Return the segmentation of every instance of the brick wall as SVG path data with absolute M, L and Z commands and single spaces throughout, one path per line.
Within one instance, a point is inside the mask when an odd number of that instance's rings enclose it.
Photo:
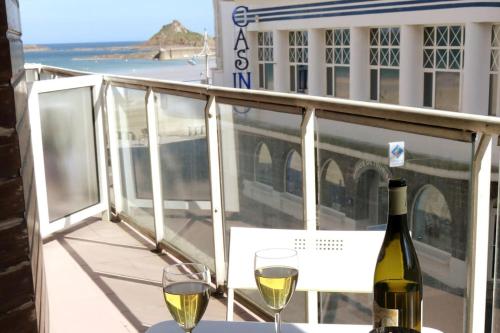
M 0 332 L 48 332 L 48 321 L 47 302 L 43 264 L 42 244 L 39 234 L 39 226 L 36 214 L 36 197 L 34 185 L 33 161 L 31 152 L 29 118 L 27 110 L 27 87 L 25 78 L 23 49 L 18 0 L 0 0 Z

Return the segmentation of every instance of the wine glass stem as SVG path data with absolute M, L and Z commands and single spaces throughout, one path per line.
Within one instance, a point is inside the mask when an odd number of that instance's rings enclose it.
M 279 312 L 276 312 L 275 315 L 275 332 L 277 333 L 281 333 L 281 317 Z

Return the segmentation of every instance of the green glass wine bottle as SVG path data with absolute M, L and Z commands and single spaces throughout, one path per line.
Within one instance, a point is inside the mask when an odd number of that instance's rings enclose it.
M 422 322 L 422 309 L 423 289 L 421 272 L 418 260 L 407 225 L 407 203 L 406 196 L 407 188 L 405 179 L 395 179 L 389 181 L 389 213 L 386 234 L 378 258 L 375 270 L 374 281 L 373 328 L 390 327 L 399 327 L 421 332 Z

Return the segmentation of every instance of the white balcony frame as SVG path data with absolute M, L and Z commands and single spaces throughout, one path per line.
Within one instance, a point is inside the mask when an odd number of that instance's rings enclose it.
M 467 256 L 466 260 L 467 266 L 468 284 L 466 290 L 466 326 L 467 332 L 483 332 L 485 325 L 486 303 L 487 275 L 488 271 L 488 255 L 490 215 L 490 200 L 492 145 L 492 136 L 487 134 L 481 136 L 476 147 L 472 163 L 471 196 L 472 201 L 471 210 L 471 218 L 470 222 Z
M 210 97 L 206 105 L 205 111 L 207 135 L 209 166 L 209 172 L 212 206 L 212 218 L 214 245 L 215 271 L 216 275 L 216 284 L 218 288 L 223 287 L 226 280 L 225 241 L 225 236 L 223 217 L 222 183 L 220 153 L 220 139 L 218 131 L 217 111 L 216 106 L 217 106 L 215 97 Z
M 205 111 L 209 157 L 212 204 L 213 233 L 215 249 L 216 278 L 218 287 L 224 286 L 226 273 L 224 255 L 224 228 L 223 183 L 220 156 L 222 148 L 216 111 L 217 103 L 222 103 L 261 108 L 277 112 L 294 113 L 298 110 L 306 110 L 301 127 L 301 140 L 303 161 L 304 199 L 304 217 L 307 229 L 316 229 L 316 193 L 315 180 L 316 174 L 314 124 L 315 118 L 321 118 L 435 137 L 464 142 L 473 142 L 478 134 L 480 138 L 473 158 L 471 186 L 471 222 L 469 228 L 467 256 L 467 274 L 468 282 L 466 298 L 466 332 L 471 333 L 484 331 L 487 269 L 487 254 L 489 222 L 489 195 L 491 175 L 491 137 L 500 135 L 500 118 L 383 104 L 265 91 L 246 90 L 173 82 L 114 76 L 105 76 L 103 81 L 120 85 L 133 85 L 152 90 L 159 89 L 174 91 L 178 94 L 189 96 L 197 95 L 209 99 Z M 115 208 L 120 212 L 120 171 L 113 153 L 116 142 L 111 134 L 110 144 L 115 196 Z M 81 72 L 43 66 L 43 71 L 64 75 L 82 75 Z M 109 130 L 112 134 L 116 127 L 112 115 L 108 115 Z M 149 136 L 154 135 L 154 125 L 150 123 Z M 155 199 L 157 208 L 163 200 Z M 106 103 L 112 103 L 112 98 L 107 96 Z M 160 170 L 152 170 L 158 178 Z M 148 122 L 154 119 L 150 116 Z
M 148 134 L 150 158 L 153 198 L 154 219 L 155 229 L 155 240 L 157 249 L 159 249 L 161 240 L 164 238 L 164 214 L 163 201 L 162 180 L 161 176 L 159 150 L 157 117 L 155 109 L 155 99 L 154 92 L 150 87 L 146 94 L 146 106 L 147 114 Z
M 316 168 L 315 145 L 315 122 L 316 120 L 314 108 L 309 108 L 304 112 L 301 128 L 302 165 L 303 173 L 303 185 L 304 213 L 305 229 L 311 231 L 317 230 L 317 211 L 316 188 Z M 307 313 L 308 321 L 313 323 L 318 322 L 319 314 L 318 291 L 307 291 Z
M 83 76 L 40 81 L 34 82 L 30 91 L 28 99 L 28 103 L 31 129 L 31 141 L 33 152 L 39 220 L 40 220 L 40 233 L 43 239 L 57 231 L 63 230 L 68 227 L 78 223 L 89 217 L 105 212 L 104 220 L 109 217 L 109 209 L 108 186 L 106 164 L 104 131 L 103 116 L 103 107 L 102 103 L 103 99 L 102 88 L 103 77 L 100 75 Z M 95 131 L 97 166 L 97 176 L 99 187 L 99 202 L 96 204 L 51 222 L 49 218 L 48 195 L 45 174 L 44 153 L 43 149 L 41 121 L 39 109 L 39 94 L 72 89 L 82 88 L 87 87 L 92 88 L 93 108 L 95 123 L 94 127 Z

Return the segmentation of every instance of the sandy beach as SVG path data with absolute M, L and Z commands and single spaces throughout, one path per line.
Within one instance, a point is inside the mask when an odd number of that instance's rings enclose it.
M 200 58 L 196 65 L 189 65 L 186 60 L 186 66 L 167 66 L 159 68 L 151 68 L 147 69 L 143 68 L 139 70 L 133 68 L 125 73 L 120 73 L 120 75 L 125 75 L 137 77 L 158 79 L 188 82 L 199 82 L 205 70 L 205 63 Z M 212 68 L 216 66 L 214 56 L 209 59 L 209 68 Z

